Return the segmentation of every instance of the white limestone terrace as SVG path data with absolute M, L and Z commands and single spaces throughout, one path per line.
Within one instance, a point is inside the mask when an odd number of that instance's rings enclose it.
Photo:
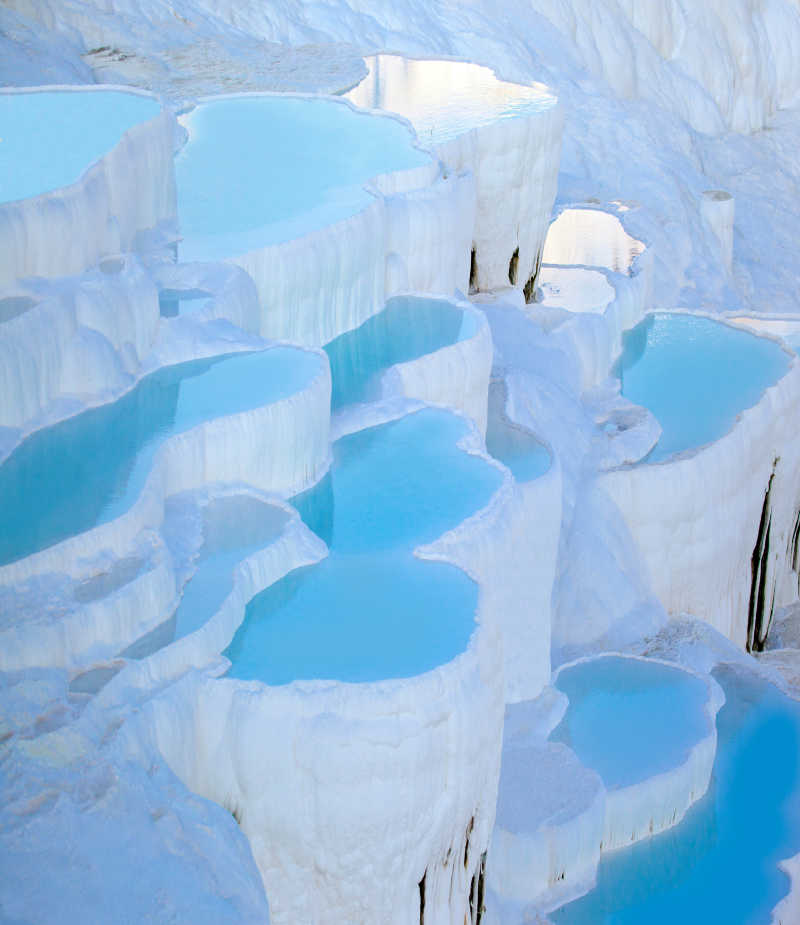
M 600 850 L 613 850 L 674 825 L 708 788 L 716 747 L 715 717 L 725 700 L 721 690 L 713 680 L 664 662 L 606 654 L 561 666 L 554 676 L 554 685 L 567 694 L 570 703 L 560 724 L 551 735 L 551 739 L 570 745 L 583 763 L 599 773 L 607 790 L 604 829 Z
M 253 32 L 282 41 L 354 40 L 366 47 L 403 47 L 414 53 L 454 52 L 485 61 L 500 61 L 520 78 L 558 76 L 559 90 L 572 106 L 563 181 L 580 196 L 602 188 L 608 196 L 619 195 L 619 186 L 636 186 L 631 194 L 648 201 L 642 226 L 657 232 L 653 241 L 663 245 L 659 292 L 673 294 L 670 286 L 696 285 L 696 302 L 713 298 L 713 285 L 703 273 L 709 230 L 695 220 L 696 197 L 684 192 L 730 183 L 723 174 L 735 172 L 738 164 L 722 166 L 729 142 L 699 139 L 671 114 L 682 112 L 692 125 L 713 132 L 726 123 L 753 128 L 767 120 L 775 106 L 787 104 L 796 90 L 796 68 L 792 68 L 792 20 L 783 1 L 755 4 L 741 0 L 691 7 L 679 0 L 652 9 L 645 4 L 540 0 L 516 11 L 513 23 L 488 4 L 407 6 L 377 2 L 366 12 L 335 0 L 332 6 L 214 4 L 213 16 L 235 17 Z M 102 9 L 78 0 L 25 0 L 33 15 L 54 17 L 99 37 L 83 48 L 101 46 L 112 26 L 133 45 L 140 40 L 146 19 L 150 37 L 161 24 L 185 22 L 186 33 L 205 35 L 213 28 L 212 14 L 199 3 L 180 0 L 171 5 L 149 0 L 137 5 L 109 3 Z M 554 445 L 565 480 L 565 532 L 574 506 L 588 536 L 582 551 L 599 562 L 611 531 L 605 522 L 586 530 L 586 519 L 606 517 L 608 511 L 575 492 L 573 478 L 586 434 L 578 428 L 573 454 L 564 453 L 565 437 L 540 426 L 547 400 L 514 372 L 508 374 L 509 398 L 523 407 L 517 415 Z M 740 182 L 753 190 L 748 203 L 739 190 L 738 244 L 764 240 L 764 252 L 791 252 L 757 231 L 770 225 L 750 216 L 773 212 L 778 228 L 793 228 L 792 207 L 774 209 L 775 202 L 792 202 L 789 182 L 773 194 L 762 177 L 774 174 L 757 153 L 767 146 L 762 138 L 730 140 L 755 154 Z M 406 261 L 405 241 L 428 237 L 394 229 L 384 281 L 385 293 L 430 287 L 405 281 L 414 275 L 434 282 L 438 262 L 456 279 L 457 258 Z M 448 190 L 448 216 L 469 215 L 469 177 L 451 177 L 437 181 Z M 765 259 L 753 290 L 768 300 L 774 291 L 760 284 L 775 277 L 773 260 Z M 623 612 L 628 589 L 621 580 L 605 584 L 614 590 L 613 612 Z M 561 567 L 581 576 L 574 554 L 581 547 L 564 543 Z M 414 207 L 436 213 L 433 193 L 415 194 Z M 587 624 L 602 607 L 602 589 L 586 609 Z M 699 164 L 704 163 L 722 175 L 699 178 Z M 620 98 L 600 86 L 597 74 L 605 74 Z M 617 571 L 634 571 L 633 558 L 624 558 Z M 19 311 L 19 301 L 6 306 L 9 314 Z M 642 107 L 637 95 L 657 104 Z M 566 400 L 553 404 L 562 414 Z M 125 6 L 124 19 L 114 12 Z M 459 234 L 472 223 L 462 221 Z
M 0 286 L 10 285 L 19 279 L 36 276 L 57 277 L 79 273 L 98 263 L 104 256 L 134 249 L 139 234 L 167 227 L 175 220 L 175 190 L 173 164 L 175 121 L 152 95 L 124 88 L 59 86 L 1 90 L 0 97 L 0 175 Z
M 66 672 L 40 669 L 0 675 L 3 709 L 0 724 L 4 771 L 0 834 L 4 875 L 0 880 L 0 899 L 5 917 L 23 921 L 33 918 L 44 925 L 57 925 L 66 919 L 89 921 L 114 909 L 137 921 L 185 921 L 259 925 L 269 922 L 269 907 L 248 845 L 229 812 L 190 793 L 159 760 L 156 753 L 145 754 L 137 743 L 123 742 L 112 722 L 80 722 L 84 698 L 66 693 Z
M 332 389 L 333 433 L 346 433 L 363 424 L 363 404 L 377 402 L 384 406 L 412 399 L 458 411 L 475 421 L 482 435 L 486 431 L 488 393 L 493 351 L 490 332 L 484 315 L 465 300 L 450 300 L 415 295 L 390 298 L 384 308 L 355 329 L 339 336 L 324 347 L 331 365 Z
M 417 147 L 409 128 L 391 116 L 374 117 L 337 98 L 265 94 L 241 94 L 204 99 L 182 119 L 189 136 L 176 161 L 179 212 L 183 240 L 178 249 L 182 259 L 229 259 L 243 267 L 254 280 L 261 305 L 261 334 L 319 346 L 360 324 L 382 307 L 386 298 L 387 242 L 392 215 L 387 196 L 430 187 L 439 177 L 439 166 L 431 156 Z M 431 266 L 440 260 L 439 274 L 452 263 L 447 222 L 426 257 Z M 450 274 L 439 290 L 451 295 L 461 279 Z M 446 200 L 454 184 L 439 184 Z M 330 158 L 329 150 L 339 150 L 339 157 Z M 460 275 L 466 277 L 468 256 Z
M 216 481 L 245 481 L 267 490 L 287 493 L 289 480 L 255 478 L 237 441 L 236 460 L 221 473 L 218 466 L 205 464 L 206 449 L 199 453 L 173 453 L 174 472 L 156 456 L 152 472 L 134 506 L 130 524 L 113 520 L 83 537 L 66 541 L 7 567 L 3 576 L 15 585 L 9 592 L 10 612 L 39 610 L 41 616 L 52 618 L 47 628 L 41 620 L 25 634 L 17 624 L 6 648 L 8 667 L 41 664 L 43 658 L 74 668 L 95 668 L 95 678 L 86 672 L 75 680 L 73 691 L 92 690 L 118 668 L 117 662 L 104 666 L 101 660 L 117 653 L 126 644 L 154 630 L 176 600 L 180 589 L 169 544 L 168 508 L 182 492 Z M 460 732 L 446 748 L 455 749 L 450 772 L 446 762 L 432 762 L 450 776 L 464 766 L 472 769 L 464 792 L 448 797 L 459 801 L 455 814 L 451 804 L 437 812 L 443 821 L 427 850 L 438 860 L 430 876 L 408 867 L 416 879 L 403 878 L 404 908 L 412 909 L 415 895 L 435 918 L 437 908 L 473 915 L 481 905 L 483 862 L 493 812 L 504 687 L 500 622 L 510 625 L 506 602 L 518 597 L 511 619 L 524 622 L 534 649 L 511 689 L 516 696 L 536 694 L 549 675 L 549 636 L 545 608 L 532 621 L 519 602 L 529 599 L 524 589 L 538 577 L 527 562 L 525 508 L 518 504 L 512 479 L 505 475 L 501 497 L 470 531 L 458 530 L 442 538 L 430 554 L 464 560 L 464 568 L 481 582 L 482 608 L 487 627 L 464 657 L 468 663 L 446 672 L 445 684 L 456 691 L 445 707 Z M 232 606 L 213 614 L 198 634 L 190 633 L 142 662 L 141 671 L 123 669 L 102 693 L 100 701 L 117 708 L 116 692 L 129 691 L 132 684 L 163 683 L 194 664 L 206 664 L 224 634 L 229 634 L 236 611 L 236 592 Z M 154 366 L 156 375 L 170 353 L 182 344 L 197 353 L 203 327 L 210 328 L 225 317 L 225 307 L 204 304 L 195 318 L 190 313 L 159 320 L 155 288 L 145 286 L 150 327 L 145 330 L 142 348 L 132 356 L 127 379 L 144 381 L 144 372 Z M 437 382 L 454 378 L 469 385 L 478 417 L 484 417 L 491 345 L 485 321 L 467 306 L 461 313 L 472 322 L 472 335 L 458 342 L 468 346 L 467 353 L 437 358 L 425 368 L 407 370 L 420 388 L 441 390 Z M 320 548 L 295 520 L 287 536 L 281 535 L 258 552 L 257 563 L 247 562 L 246 573 L 256 581 L 250 594 L 275 581 L 289 565 L 304 565 L 320 555 Z M 162 295 L 209 293 L 213 287 L 202 281 L 215 273 L 197 266 L 188 269 L 158 270 Z M 327 430 L 314 411 L 322 404 L 314 400 L 310 414 L 294 407 L 297 428 L 307 427 L 317 440 L 313 448 L 327 452 Z M 63 415 L 63 383 L 57 383 L 43 399 L 41 408 L 25 414 L 25 423 L 37 422 L 37 414 Z M 435 678 L 426 678 L 420 699 L 434 704 L 443 679 L 435 672 Z M 435 750 L 441 749 L 438 713 L 435 720 L 419 719 Z M 442 880 L 437 863 L 446 857 L 445 847 L 451 847 L 451 874 Z M 111 266 L 124 276 L 129 268 L 135 276 L 138 267 L 119 256 Z M 396 780 L 414 781 L 411 767 L 391 768 Z M 407 750 L 414 738 L 403 725 L 394 729 Z M 481 718 L 485 736 L 475 736 L 465 719 Z M 203 468 L 187 475 L 186 457 L 199 457 Z M 441 788 L 438 784 L 428 792 L 429 810 Z M 172 343 L 165 346 L 163 337 L 150 344 L 154 327 Z M 41 612 L 44 599 L 61 601 L 60 605 Z M 34 314 L 27 319 L 28 332 L 40 325 Z M 302 475 L 307 476 L 321 457 L 312 451 L 313 461 Z M 307 453 L 294 454 L 295 461 L 308 465 Z M 330 700 L 322 695 L 319 711 L 328 711 Z M 218 327 L 213 331 L 220 340 L 231 335 Z M 7 312 L 21 318 L 16 301 Z M 443 375 L 439 367 L 450 365 L 456 371 Z M 242 306 L 247 304 L 246 286 L 241 286 Z M 417 753 L 412 748 L 408 758 L 416 767 Z M 153 350 L 149 358 L 141 362 L 147 345 Z M 413 688 L 399 699 L 416 698 Z M 476 448 L 482 444 L 477 434 L 472 437 Z M 289 438 L 288 445 L 309 444 Z M 288 435 L 275 433 L 271 443 Z M 29 439 L 45 434 L 40 427 Z M 259 443 L 253 450 L 265 458 Z M 241 319 L 251 318 L 249 311 L 241 312 Z M 75 327 L 85 327 L 83 315 Z M 426 811 L 416 817 L 424 824 Z M 134 516 L 146 508 L 144 519 Z M 480 348 L 474 358 L 473 342 Z
M 608 470 L 597 481 L 619 507 L 641 555 L 654 592 L 668 612 L 696 614 L 741 646 L 756 651 L 763 647 L 774 608 L 796 600 L 795 529 L 800 499 L 800 449 L 794 422 L 800 400 L 800 370 L 795 356 L 768 338 L 741 341 L 746 333 L 702 316 L 674 313 L 656 315 L 631 334 L 641 347 L 628 356 L 628 390 L 625 385 L 626 359 L 622 360 L 623 394 L 635 388 L 636 356 L 649 350 L 656 361 L 649 371 L 648 403 L 662 402 L 669 396 L 695 411 L 682 417 L 689 423 L 683 433 L 676 431 L 669 407 L 652 407 L 666 429 L 649 460 Z M 668 353 L 686 365 L 680 375 L 658 365 Z M 696 351 L 707 345 L 702 357 Z
M 489 389 L 489 414 L 486 435 L 487 452 L 508 467 L 514 478 L 522 518 L 515 527 L 517 538 L 507 552 L 520 560 L 526 580 L 524 598 L 516 588 L 523 586 L 520 579 L 502 588 L 503 596 L 499 603 L 505 640 L 515 640 L 513 644 L 506 643 L 504 649 L 506 703 L 513 704 L 537 696 L 543 685 L 531 682 L 535 678 L 547 678 L 549 671 L 553 583 L 557 570 L 558 551 L 562 528 L 564 483 L 560 457 L 551 446 L 536 436 L 540 432 L 531 419 L 527 394 L 519 388 L 519 382 L 509 377 L 496 375 Z M 546 654 L 542 648 L 545 634 L 548 641 Z
M 429 146 L 450 172 L 470 171 L 475 176 L 476 214 L 472 242 L 471 288 L 485 291 L 510 284 L 531 289 L 539 267 L 545 235 L 556 191 L 563 113 L 553 92 L 540 83 L 521 84 L 502 81 L 488 68 L 461 60 L 417 58 L 381 53 L 365 59 L 370 74 L 345 95 L 357 105 L 400 114 L 412 123 L 422 144 Z
M 150 707 L 156 717 L 157 741 L 173 768 L 191 788 L 232 808 L 248 833 L 269 894 L 273 921 L 293 921 L 342 903 L 341 891 L 358 893 L 347 897 L 343 917 L 396 915 L 407 910 L 409 921 L 418 914 L 421 894 L 429 917 L 473 915 L 481 903 L 483 858 L 491 825 L 499 741 L 501 717 L 486 718 L 486 711 L 502 711 L 502 644 L 498 626 L 507 632 L 509 602 L 531 599 L 530 541 L 525 504 L 521 506 L 508 474 L 488 508 L 430 546 L 423 556 L 458 562 L 480 583 L 479 625 L 464 654 L 442 668 L 406 682 L 368 682 L 357 686 L 295 683 L 286 688 L 191 676 Z M 149 687 L 180 675 L 189 666 L 211 662 L 241 620 L 248 600 L 280 576 L 276 569 L 294 568 L 319 558 L 321 543 L 299 546 L 280 538 L 272 547 L 249 556 L 236 570 L 233 589 L 218 613 L 202 628 L 123 669 L 98 696 L 98 707 L 141 700 Z M 318 806 L 313 819 L 286 817 L 289 801 L 300 798 L 295 752 L 270 749 L 273 784 L 266 790 L 256 782 L 263 780 L 263 757 L 251 749 L 250 723 L 268 722 L 272 729 L 277 721 L 294 743 L 314 742 L 315 764 L 313 788 Z M 526 606 L 518 619 L 532 641 L 516 688 L 533 697 L 549 676 L 549 639 L 546 610 L 532 617 Z M 398 896 L 386 891 L 385 879 L 364 884 L 360 853 L 368 843 L 363 826 L 384 832 L 381 842 L 397 876 L 397 853 L 404 857 Z M 403 822 L 390 815 L 399 811 L 396 799 L 371 799 L 370 812 L 344 822 L 336 809 L 346 801 L 345 786 L 402 790 L 414 781 L 412 809 L 403 803 Z M 440 757 L 443 746 L 449 758 L 432 760 L 437 775 L 423 774 L 424 787 L 412 770 L 431 750 Z M 377 728 L 380 742 L 393 741 L 404 757 L 399 768 L 395 749 L 388 767 L 374 745 Z M 462 777 L 465 765 L 472 769 L 464 787 L 443 789 L 438 773 Z M 362 491 L 387 491 L 397 505 L 393 486 L 379 487 L 382 479 L 358 478 Z M 196 744 L 193 731 L 211 726 L 220 745 Z M 173 709 L 181 711 L 180 745 L 173 727 L 161 728 Z M 312 873 L 320 866 L 347 865 L 334 879 Z M 415 732 L 396 720 L 413 704 Z M 329 767 L 330 748 L 342 755 L 344 741 L 351 756 Z M 474 430 L 464 446 L 479 456 L 480 440 Z M 332 725 L 321 718 L 333 708 L 341 719 Z M 287 867 L 286 849 L 304 859 Z M 451 732 L 442 744 L 441 724 L 444 716 Z M 340 859 L 342 837 L 353 849 Z M 366 784 L 361 771 L 365 763 L 372 775 Z M 403 487 L 409 479 L 408 468 L 401 465 Z M 333 839 L 330 852 L 319 848 L 326 840 Z M 430 816 L 442 821 L 430 832 Z M 304 745 L 302 764 L 312 758 Z M 403 833 L 387 840 L 385 832 Z M 374 866 L 374 842 L 369 845 Z M 413 441 L 422 448 L 430 441 Z M 228 777 L 229 765 L 237 783 Z
M 239 635 L 227 652 L 234 665 L 226 678 L 214 678 L 219 669 L 187 675 L 144 707 L 147 733 L 187 786 L 233 810 L 249 838 L 270 899 L 272 921 L 289 922 L 317 919 L 419 921 L 421 909 L 433 920 L 472 921 L 483 891 L 483 864 L 494 814 L 503 708 L 502 638 L 496 609 L 497 587 L 518 580 L 508 556 L 504 568 L 495 560 L 495 543 L 516 519 L 517 501 L 510 476 L 483 454 L 477 431 L 454 418 L 435 438 L 409 441 L 405 453 L 427 457 L 441 441 L 461 437 L 453 459 L 437 450 L 426 465 L 464 468 L 494 472 L 492 494 L 487 506 L 415 553 L 423 559 L 455 564 L 479 583 L 476 618 L 465 650 L 423 673 L 395 680 L 376 679 L 372 656 L 358 669 L 374 636 L 393 632 L 391 614 L 403 601 L 377 605 L 388 577 L 361 571 L 363 589 L 350 580 L 341 591 L 374 597 L 373 607 L 363 605 L 325 630 L 344 634 L 336 644 L 297 644 L 295 654 L 276 661 L 270 651 L 289 645 L 296 632 L 282 632 L 267 646 L 258 637 L 271 632 L 264 606 L 295 609 L 320 581 L 324 584 L 353 557 L 377 556 L 364 547 L 374 533 L 388 550 L 402 537 L 428 540 L 427 517 L 443 525 L 441 507 L 429 508 L 425 498 L 438 486 L 392 451 L 380 467 L 386 478 L 364 478 L 364 465 L 381 462 L 383 439 L 451 418 L 442 412 L 424 411 L 343 438 L 349 449 L 332 471 L 334 490 L 345 492 L 328 503 L 334 517 L 329 557 L 290 581 L 300 581 L 288 599 L 278 586 L 252 602 Z M 366 630 L 357 646 L 346 624 L 376 617 L 378 608 L 389 625 Z M 374 513 L 366 521 L 347 512 L 351 492 Z M 405 658 L 406 645 L 399 640 L 378 658 L 378 664 Z M 307 680 L 302 665 L 329 664 L 310 677 L 340 676 L 342 681 Z M 398 517 L 380 513 L 383 505 L 409 507 L 409 514 Z M 320 500 L 300 506 L 314 522 Z M 308 621 L 312 631 L 317 618 L 298 612 L 292 623 Z M 460 477 L 446 491 L 454 499 L 462 493 Z M 336 613 L 339 592 L 325 596 Z M 281 732 L 266 738 L 257 731 L 269 728 Z M 427 512 L 421 519 L 413 513 L 420 503 Z M 414 658 L 429 659 L 428 647 Z M 351 812 L 356 798 L 362 810 Z
M 586 767 L 567 745 L 548 741 L 549 735 L 562 719 L 568 704 L 565 694 L 548 686 L 536 699 L 506 708 L 497 811 L 487 866 L 487 920 L 493 924 L 522 919 L 534 909 L 549 909 L 586 890 L 594 881 L 603 835 L 605 812 L 605 788 L 597 772 Z
M 699 675 L 670 662 L 604 653 L 562 666 L 554 676 L 554 686 L 536 700 L 507 709 L 497 813 L 489 859 L 490 922 L 518 921 L 535 912 L 546 913 L 593 887 L 601 852 L 622 847 L 678 824 L 689 807 L 707 792 L 716 750 L 715 716 L 725 700 L 720 687 L 709 675 Z
M 6 307 L 0 326 L 0 460 L 21 440 L 37 428 L 54 422 L 84 406 L 112 398 L 126 390 L 139 375 L 159 339 L 160 329 L 157 296 L 152 282 L 135 255 L 108 258 L 99 265 L 77 276 L 56 280 L 32 279 L 4 290 L 0 304 Z
M 324 356 L 298 348 L 267 345 L 257 339 L 231 338 L 227 327 L 225 340 L 183 341 L 199 359 L 162 363 L 155 354 L 152 369 L 143 368 L 124 394 L 29 435 L 2 463 L 4 531 L 2 560 L 4 668 L 49 664 L 76 665 L 111 656 L 163 621 L 180 588 L 160 531 L 168 498 L 178 493 L 217 482 L 241 482 L 287 497 L 317 478 L 328 464 L 330 374 Z M 94 574 L 108 577 L 90 594 L 83 580 Z M 58 480 L 46 475 L 57 459 L 60 467 Z M 260 388 L 244 387 L 255 374 Z

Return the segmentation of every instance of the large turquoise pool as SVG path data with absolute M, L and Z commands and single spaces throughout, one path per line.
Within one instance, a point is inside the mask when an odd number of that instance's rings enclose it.
M 330 478 L 296 502 L 305 521 L 329 543 L 330 556 L 318 564 L 292 573 L 251 601 L 244 622 L 226 653 L 231 662 L 230 676 L 281 685 L 297 679 L 326 679 L 361 682 L 418 675 L 443 664 L 465 650 L 475 626 L 477 587 L 462 571 L 448 564 L 421 560 L 411 554 L 415 547 L 433 540 L 484 506 L 501 483 L 501 474 L 483 460 L 460 451 L 455 444 L 468 432 L 464 421 L 446 412 L 428 409 L 389 423 L 361 431 L 336 441 Z
M 789 891 L 789 878 L 777 868 L 780 861 L 800 853 L 800 705 L 766 683 L 728 668 L 714 672 L 728 699 L 717 717 L 718 751 L 708 794 L 691 808 L 678 826 L 632 847 L 605 854 L 601 859 L 597 887 L 590 893 L 549 916 L 556 925 L 704 925 L 771 925 L 771 910 Z
M 380 375 L 391 366 L 416 359 L 474 335 L 477 324 L 472 316 L 457 306 L 445 300 L 406 296 L 390 299 L 383 310 L 370 318 L 359 327 L 336 338 L 325 347 L 331 365 L 332 383 L 332 409 L 336 410 L 348 404 L 377 399 L 380 394 Z
M 180 119 L 190 137 L 176 159 L 179 216 L 183 240 L 180 246 L 181 260 L 216 259 L 244 254 L 259 248 L 290 240 L 353 215 L 366 207 L 373 199 L 363 186 L 374 176 L 387 172 L 430 164 L 430 157 L 415 147 L 411 131 L 397 120 L 360 113 L 334 100 L 256 95 L 208 99 Z
M 25 92 L 0 92 L 0 203 L 35 196 L 76 182 L 90 165 L 114 148 L 128 129 L 157 115 L 161 109 L 158 101 L 152 98 L 122 91 L 100 90 L 57 90 Z
M 622 394 L 631 401 L 650 409 L 662 427 L 661 437 L 647 458 L 648 463 L 662 461 L 678 453 L 703 446 L 718 439 L 730 430 L 740 412 L 758 403 L 765 389 L 777 382 L 789 368 L 790 358 L 777 343 L 708 318 L 685 314 L 656 313 L 652 314 L 623 337 L 623 353 L 614 370 L 621 381 Z
M 320 358 L 311 353 L 284 346 L 263 351 L 242 353 L 170 366 L 147 376 L 118 401 L 95 408 L 31 435 L 0 467 L 0 565 L 15 561 L 119 516 L 131 506 L 143 488 L 158 448 L 170 437 L 211 419 L 250 410 L 286 397 L 304 387 L 319 371 Z

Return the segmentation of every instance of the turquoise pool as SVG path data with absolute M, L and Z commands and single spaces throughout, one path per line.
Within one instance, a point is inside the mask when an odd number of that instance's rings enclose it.
M 262 351 L 233 354 L 166 367 L 142 379 L 133 389 L 117 401 L 87 411 L 31 435 L 0 465 L 0 520 L 5 528 L 0 533 L 0 565 L 10 563 L 113 519 L 127 511 L 139 495 L 150 472 L 156 452 L 166 439 L 211 419 L 249 410 L 277 401 L 303 388 L 319 371 L 320 357 L 285 346 Z
M 411 554 L 416 545 L 427 544 L 484 506 L 501 483 L 501 474 L 483 460 L 460 451 L 455 444 L 468 432 L 464 421 L 442 411 L 427 409 L 390 423 L 361 431 L 336 441 L 330 478 L 296 501 L 302 517 L 329 542 L 330 556 L 317 565 L 293 572 L 251 601 L 244 621 L 226 654 L 231 661 L 230 677 L 283 685 L 297 679 L 326 679 L 361 682 L 418 675 L 451 660 L 465 650 L 475 626 L 477 587 L 462 571 L 448 564 L 421 560 Z
M 777 863 L 800 852 L 800 705 L 764 682 L 725 667 L 714 673 L 726 692 L 726 702 L 717 718 L 718 748 L 711 785 L 706 796 L 693 806 L 678 826 L 628 848 L 605 854 L 601 859 L 597 887 L 586 896 L 549 915 L 555 925 L 703 925 L 770 925 L 772 908 L 788 893 L 789 878 L 777 868 Z
M 283 509 L 246 495 L 235 495 L 212 499 L 203 512 L 203 541 L 197 555 L 194 573 L 184 587 L 179 605 L 170 619 L 125 650 L 121 655 L 131 658 L 142 658 L 161 648 L 198 630 L 216 614 L 233 588 L 235 569 L 243 560 L 275 541 L 281 534 L 289 516 Z
M 338 102 L 323 99 L 255 95 L 208 99 L 180 119 L 190 137 L 176 159 L 178 210 L 183 238 L 180 248 L 181 260 L 216 259 L 240 255 L 265 246 L 291 240 L 346 218 L 364 209 L 373 199 L 363 186 L 377 174 L 430 164 L 430 157 L 415 147 L 411 131 L 397 120 L 360 113 Z
M 622 394 L 631 401 L 652 411 L 662 428 L 662 436 L 645 461 L 660 462 L 676 454 L 703 446 L 724 436 L 731 428 L 740 412 L 758 403 L 765 389 L 777 382 L 789 368 L 790 358 L 777 343 L 708 318 L 686 314 L 655 313 L 623 336 L 623 353 L 614 370 L 621 381 Z
M 55 90 L 11 93 L 0 91 L 0 203 L 36 196 L 76 182 L 89 166 L 115 147 L 127 130 L 156 116 L 160 110 L 158 100 L 123 91 L 101 90 Z
M 331 365 L 332 383 L 332 409 L 337 410 L 348 404 L 373 400 L 379 397 L 381 374 L 391 366 L 416 359 L 474 335 L 478 326 L 473 317 L 462 309 L 445 300 L 411 297 L 397 297 L 389 300 L 383 310 L 370 318 L 359 327 L 336 338 L 325 347 Z
M 583 764 L 599 773 L 607 789 L 612 790 L 629 786 L 683 764 L 694 744 L 708 736 L 710 729 L 705 707 L 709 692 L 703 680 L 682 670 L 655 662 L 610 655 L 594 658 L 565 668 L 557 675 L 556 686 L 569 697 L 569 706 L 563 720 L 551 735 L 551 740 L 563 742 L 574 750 Z
M 523 483 L 535 480 L 546 473 L 552 465 L 552 457 L 548 448 L 525 429 L 511 422 L 505 415 L 505 389 L 495 384 L 490 388 L 487 427 L 485 440 L 488 453 L 508 467 L 517 481 Z

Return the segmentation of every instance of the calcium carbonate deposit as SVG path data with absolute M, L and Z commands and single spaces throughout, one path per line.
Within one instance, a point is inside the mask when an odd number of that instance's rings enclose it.
M 800 340 L 796 232 L 800 218 L 800 8 L 794 0 L 467 0 L 460 2 L 245 0 L 5 0 L 0 8 L 0 911 L 1 923 L 171 922 L 300 925 L 707 925 L 800 924 Z

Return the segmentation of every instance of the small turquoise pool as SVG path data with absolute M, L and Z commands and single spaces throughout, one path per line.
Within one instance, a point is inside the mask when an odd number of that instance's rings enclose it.
M 440 144 L 472 130 L 500 120 L 527 115 L 556 106 L 556 97 L 542 84 L 515 84 L 500 80 L 491 69 L 473 63 L 449 60 L 418 60 L 390 54 L 380 54 L 364 59 L 370 73 L 356 87 L 346 93 L 346 98 L 360 107 L 384 110 L 402 115 L 412 123 L 420 139 L 426 144 Z
M 319 356 L 285 346 L 262 351 L 234 354 L 167 367 L 147 376 L 118 401 L 92 409 L 31 435 L 0 467 L 0 566 L 15 561 L 112 519 L 127 511 L 139 495 L 150 472 L 156 452 L 168 438 L 214 418 L 254 409 L 284 398 L 305 386 L 319 370 Z
M 490 390 L 487 428 L 485 440 L 488 453 L 493 457 L 507 466 L 516 480 L 521 483 L 533 481 L 546 473 L 552 465 L 552 457 L 549 449 L 529 432 L 511 422 L 505 415 L 505 389 L 493 387 Z
M 330 556 L 315 566 L 297 570 L 259 595 L 249 604 L 245 620 L 225 654 L 231 661 L 230 677 L 282 685 L 298 679 L 324 679 L 358 682 L 415 676 L 449 661 L 465 650 L 475 626 L 478 587 L 460 570 L 448 564 L 421 560 L 411 554 L 416 546 L 430 542 L 483 507 L 501 484 L 501 474 L 483 460 L 460 451 L 455 444 L 468 432 L 464 421 L 443 411 L 427 409 L 401 419 L 342 438 L 335 445 L 331 477 L 296 502 L 305 521 L 329 543 Z
M 772 908 L 789 892 L 789 878 L 777 868 L 777 863 L 800 852 L 800 705 L 766 683 L 728 668 L 714 672 L 726 693 L 726 702 L 717 717 L 718 749 L 709 792 L 689 810 L 680 825 L 630 848 L 607 853 L 601 858 L 597 887 L 584 897 L 549 915 L 556 925 L 703 925 L 713 922 L 728 925 L 770 925 Z
M 623 353 L 614 370 L 621 381 L 622 394 L 631 401 L 648 408 L 655 416 L 662 428 L 662 436 L 645 461 L 658 463 L 678 453 L 705 445 L 722 437 L 730 430 L 740 412 L 757 404 L 766 389 L 777 382 L 789 368 L 790 358 L 777 343 L 707 318 L 686 314 L 655 313 L 623 336 Z
M 56 90 L 7 93 L 0 92 L 0 203 L 31 197 L 75 183 L 92 164 L 115 147 L 127 130 L 156 116 L 160 110 L 158 100 L 122 91 L 100 90 Z
M 197 555 L 194 573 L 183 589 L 180 604 L 170 619 L 136 642 L 121 654 L 130 658 L 142 658 L 161 648 L 198 630 L 215 615 L 233 589 L 235 568 L 245 559 L 274 542 L 281 534 L 289 516 L 284 510 L 246 495 L 235 495 L 212 500 L 204 510 L 203 542 Z
M 393 365 L 414 360 L 474 335 L 477 328 L 474 318 L 462 309 L 445 300 L 410 297 L 398 297 L 389 300 L 383 310 L 370 318 L 359 327 L 336 338 L 325 347 L 331 365 L 332 383 L 332 407 L 334 411 L 348 404 L 378 399 L 380 392 L 380 378 L 382 373 Z
M 612 790 L 629 786 L 682 764 L 695 744 L 710 733 L 705 707 L 709 691 L 703 680 L 680 669 L 654 662 L 612 655 L 599 657 L 564 668 L 557 676 L 556 686 L 569 697 L 569 706 L 563 720 L 551 735 L 551 740 L 563 742 L 574 750 L 583 764 L 599 773 L 607 789 Z
M 259 248 L 287 241 L 346 218 L 364 209 L 373 199 L 363 186 L 374 176 L 387 172 L 430 164 L 430 156 L 416 148 L 410 130 L 398 121 L 359 113 L 339 102 L 322 99 L 256 95 L 209 99 L 180 119 L 190 136 L 176 159 L 178 209 L 183 240 L 180 246 L 181 260 L 217 259 L 244 254 Z

